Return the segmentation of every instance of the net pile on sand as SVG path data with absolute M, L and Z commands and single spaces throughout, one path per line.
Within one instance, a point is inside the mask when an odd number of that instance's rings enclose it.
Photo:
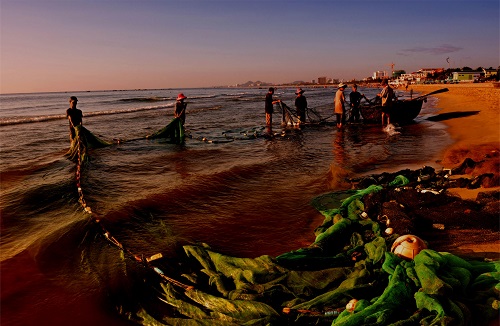
M 448 195 L 443 192 L 424 188 L 440 178 L 422 180 L 422 172 L 427 170 L 409 172 L 408 176 L 398 175 L 384 185 L 371 185 L 363 189 L 337 192 L 316 197 L 312 203 L 325 217 L 323 224 L 316 229 L 316 240 L 310 246 L 274 257 L 265 255 L 255 258 L 240 258 L 228 256 L 213 250 L 207 245 L 187 245 L 177 261 L 155 262 L 168 273 L 192 286 L 188 289 L 166 283 L 158 284 L 156 296 L 165 306 L 142 306 L 135 316 L 138 322 L 144 324 L 188 325 L 197 324 L 276 325 L 289 324 L 312 325 L 402 325 L 422 324 L 433 325 L 486 325 L 488 321 L 498 316 L 500 301 L 500 261 L 472 260 L 431 249 L 423 249 L 410 261 L 391 252 L 390 248 L 399 235 L 397 231 L 410 228 L 408 224 L 395 224 L 394 232 L 387 232 L 388 219 L 397 219 L 398 210 L 386 210 L 383 216 L 374 212 L 372 207 L 365 206 L 364 200 L 380 196 L 387 196 L 379 205 L 392 201 L 391 194 L 414 191 L 419 194 L 421 207 L 427 202 L 434 205 Z M 416 225 L 411 229 L 420 233 L 428 227 Z M 388 175 L 383 175 L 378 180 L 388 179 Z

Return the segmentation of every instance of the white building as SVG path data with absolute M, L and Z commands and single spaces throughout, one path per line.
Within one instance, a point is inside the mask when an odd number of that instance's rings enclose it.
M 381 79 L 388 78 L 388 75 L 386 71 L 377 71 L 373 73 L 373 79 Z
M 399 78 L 400 81 L 410 81 L 414 80 L 414 75 L 412 74 L 401 74 Z
M 485 69 L 483 68 L 484 77 L 487 78 L 492 77 L 497 75 L 497 70 L 495 69 Z

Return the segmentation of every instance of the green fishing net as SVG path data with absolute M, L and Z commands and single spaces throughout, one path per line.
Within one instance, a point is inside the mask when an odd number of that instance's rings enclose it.
M 106 147 L 112 144 L 101 139 L 96 136 L 82 125 L 79 125 L 74 128 L 75 132 L 75 135 L 71 142 L 69 151 L 65 154 L 72 160 L 75 161 L 78 159 L 78 155 L 80 152 L 80 158 L 82 162 L 88 161 L 88 150 L 98 148 Z
M 449 253 L 423 249 L 412 261 L 404 260 L 389 251 L 397 235 L 383 235 L 379 223 L 364 214 L 363 196 L 381 191 L 382 186 L 370 186 L 364 189 L 339 192 L 319 196 L 312 201 L 313 206 L 325 216 L 324 223 L 315 230 L 316 239 L 310 246 L 272 257 L 266 255 L 254 258 L 238 258 L 222 254 L 203 244 L 185 246 L 177 267 L 172 270 L 180 282 L 191 285 L 185 288 L 166 282 L 157 287 L 157 298 L 161 304 L 142 306 L 135 313 L 134 321 L 146 325 L 354 325 L 487 325 L 489 321 L 499 317 L 500 295 L 500 261 L 469 261 Z M 405 178 L 398 177 L 389 185 L 393 187 L 407 184 Z M 344 308 L 353 299 L 357 300 L 352 310 Z M 157 266 L 164 267 L 173 263 L 157 261 Z
M 149 139 L 164 138 L 168 138 L 171 142 L 178 143 L 182 143 L 185 139 L 185 130 L 181 120 L 178 116 L 172 120 L 168 125 L 161 129 L 151 135 L 145 137 Z

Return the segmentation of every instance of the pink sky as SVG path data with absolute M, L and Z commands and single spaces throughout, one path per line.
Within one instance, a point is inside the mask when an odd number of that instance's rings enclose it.
M 1 0 L 1 70 L 0 93 L 151 88 L 177 88 L 223 86 L 258 80 L 277 83 L 299 80 L 310 81 L 322 76 L 346 80 L 371 76 L 377 70 L 390 71 L 389 63 L 394 62 L 396 70 L 415 71 L 424 67 L 449 67 L 446 58 L 450 57 L 450 67 L 499 67 L 499 2 L 495 1 L 358 1 L 354 2 L 326 1 L 159 1 Z

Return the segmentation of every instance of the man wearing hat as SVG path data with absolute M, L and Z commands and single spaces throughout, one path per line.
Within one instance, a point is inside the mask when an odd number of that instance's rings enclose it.
M 297 90 L 295 93 L 297 96 L 295 100 L 295 105 L 299 124 L 305 123 L 306 118 L 307 102 L 306 98 L 303 94 L 304 92 L 301 88 L 297 88 Z
M 337 122 L 337 127 L 341 129 L 345 120 L 345 97 L 343 92 L 347 86 L 346 84 L 342 83 L 338 84 L 338 89 L 335 95 L 334 104 L 334 112 L 336 116 Z
M 385 121 L 387 121 L 387 125 L 391 124 L 390 123 L 390 112 L 392 108 L 392 101 L 395 96 L 394 92 L 390 86 L 389 85 L 387 79 L 383 79 L 381 85 L 383 89 L 377 96 L 381 98 L 382 108 L 382 125 L 383 127 L 385 125 Z
M 179 117 L 182 123 L 183 126 L 185 122 L 186 113 L 185 113 L 187 105 L 188 104 L 183 101 L 187 98 L 183 93 L 179 93 L 177 97 L 174 112 L 174 116 L 175 118 Z
M 75 126 L 82 125 L 82 120 L 83 116 L 82 111 L 76 108 L 78 100 L 76 96 L 71 96 L 69 99 L 69 107 L 66 112 L 67 117 L 69 122 L 70 138 L 70 142 L 72 142 L 75 136 Z

